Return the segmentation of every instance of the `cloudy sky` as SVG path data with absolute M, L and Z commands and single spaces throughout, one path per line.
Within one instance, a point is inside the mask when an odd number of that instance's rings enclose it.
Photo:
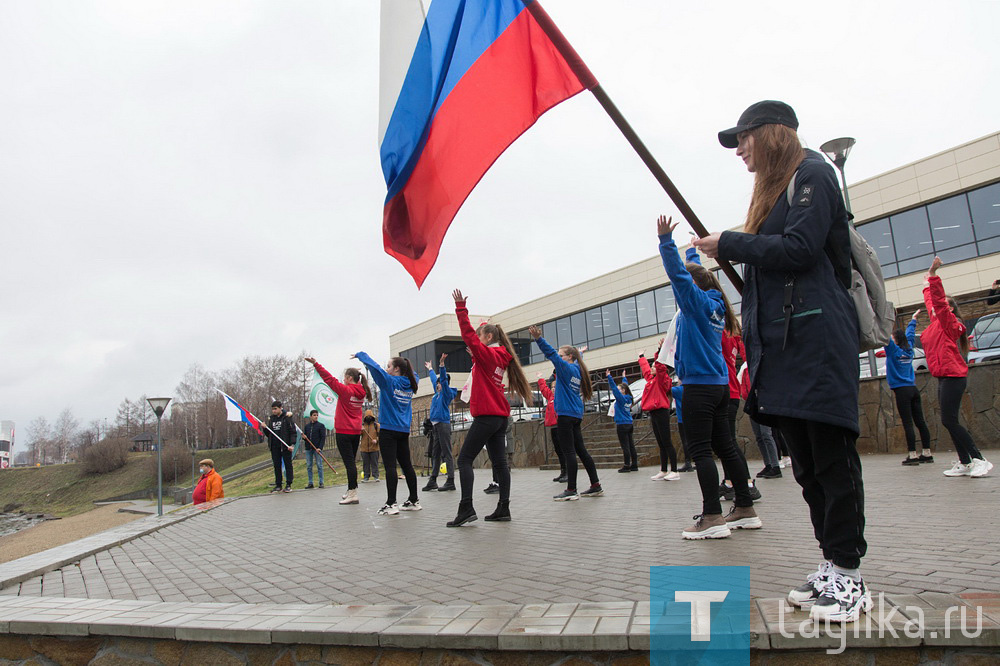
M 145 393 L 169 395 L 191 363 L 220 370 L 244 355 L 311 352 L 332 369 L 345 366 L 350 353 L 362 348 L 384 361 L 389 334 L 450 309 L 450 289 L 461 286 L 476 312 L 498 311 L 655 254 L 654 216 L 674 209 L 589 93 L 556 107 L 503 155 L 460 211 L 434 271 L 419 292 L 401 266 L 382 252 L 380 223 L 385 187 L 377 156 L 379 3 L 375 0 L 91 2 L 8 0 L 0 4 L 0 214 L 3 278 L 0 293 L 0 418 L 16 420 L 22 436 L 30 419 L 69 407 L 82 421 L 113 416 L 120 399 Z M 1000 69 L 995 31 L 1000 22 L 1000 2 L 757 2 L 676 3 L 659 0 L 545 0 L 546 7 L 709 228 L 716 231 L 739 223 L 745 211 L 752 179 L 715 138 L 749 104 L 765 97 L 786 100 L 797 110 L 807 145 L 846 135 L 859 139 L 847 169 L 851 183 L 998 130 Z

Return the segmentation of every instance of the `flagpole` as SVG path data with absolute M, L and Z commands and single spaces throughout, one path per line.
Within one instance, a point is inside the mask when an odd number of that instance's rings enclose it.
M 537 0 L 523 0 L 526 7 L 584 86 L 589 89 L 633 148 L 697 235 L 702 238 L 710 234 L 662 168 L 617 107 L 606 93 L 589 68 Z M 729 262 L 722 259 L 715 259 L 719 266 L 730 280 L 734 287 L 742 294 L 744 282 L 735 269 Z
M 254 415 L 246 408 L 239 405 L 243 409 L 251 416 L 262 426 L 269 432 L 289 450 L 291 451 L 292 447 L 287 444 L 280 436 L 268 427 L 266 423 Z M 226 394 L 216 387 L 217 392 L 223 395 L 224 399 L 227 394 Z
M 330 462 L 326 459 L 321 450 L 316 447 L 306 435 L 302 429 L 295 423 L 296 428 L 303 438 L 313 449 L 321 458 L 328 466 L 333 473 L 336 474 L 336 470 Z

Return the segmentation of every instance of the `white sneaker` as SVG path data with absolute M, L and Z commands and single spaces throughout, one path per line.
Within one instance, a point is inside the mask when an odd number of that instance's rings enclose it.
M 669 473 L 665 472 L 662 471 L 651 477 L 651 480 L 657 481 L 659 480 L 663 480 L 668 474 Z
M 377 512 L 379 516 L 380 515 L 397 515 L 399 512 L 399 508 L 398 504 L 394 504 L 390 505 L 386 504 Z
M 675 471 L 671 471 L 662 478 L 667 481 L 675 481 L 680 479 L 680 474 Z
M 942 472 L 946 476 L 951 477 L 970 476 L 971 472 L 971 465 L 962 464 L 960 461 L 956 461 L 951 468 Z
M 856 580 L 833 571 L 831 577 L 831 583 L 826 587 L 810 610 L 810 618 L 815 622 L 858 622 L 861 612 L 869 612 L 873 605 L 870 593 L 863 580 Z
M 407 499 L 399 508 L 400 511 L 418 511 L 423 510 L 419 502 L 420 501 L 411 502 Z
M 988 473 L 990 469 L 989 463 L 983 459 L 973 459 L 969 467 L 969 476 L 976 478 L 985 477 Z
M 339 504 L 344 505 L 359 504 L 358 492 L 356 488 L 352 490 L 349 490 L 339 503 Z
M 811 607 L 832 581 L 833 567 L 831 562 L 824 560 L 819 566 L 817 571 L 808 575 L 806 583 L 790 591 L 787 596 L 788 602 L 792 605 L 803 609 Z
M 790 457 L 786 456 L 780 459 L 779 464 L 779 468 L 784 468 L 791 467 L 792 463 Z

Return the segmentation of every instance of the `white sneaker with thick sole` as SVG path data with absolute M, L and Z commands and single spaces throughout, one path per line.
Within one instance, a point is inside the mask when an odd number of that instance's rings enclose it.
M 810 610 L 810 619 L 816 622 L 834 622 L 841 623 L 858 621 L 861 613 L 870 611 L 873 605 L 870 593 L 863 580 L 855 580 L 833 571 L 830 584 L 826 587 Z
M 962 464 L 960 461 L 956 461 L 950 469 L 944 471 L 943 475 L 950 477 L 970 476 L 971 472 L 971 465 Z
M 989 473 L 990 467 L 988 462 L 983 459 L 973 459 L 969 467 L 969 476 L 975 478 L 985 477 Z
M 675 481 L 680 479 L 680 474 L 675 471 L 671 471 L 664 476 L 662 480 L 669 481 Z
M 419 511 L 423 509 L 418 501 L 412 502 L 407 499 L 399 508 L 400 511 Z
M 787 596 L 787 600 L 791 605 L 804 609 L 809 609 L 832 582 L 833 566 L 831 562 L 824 560 L 819 566 L 817 571 L 808 575 L 806 583 L 790 591 Z
M 379 515 L 396 515 L 399 513 L 399 509 L 398 504 L 386 504 L 376 513 Z
M 729 537 L 732 533 L 728 525 L 719 513 L 708 519 L 700 515 L 695 517 L 696 522 L 693 526 L 682 531 L 682 538 L 686 540 L 719 539 Z M 721 520 L 721 524 L 717 523 Z
M 655 481 L 663 480 L 668 474 L 669 473 L 661 471 L 651 477 L 650 478 Z

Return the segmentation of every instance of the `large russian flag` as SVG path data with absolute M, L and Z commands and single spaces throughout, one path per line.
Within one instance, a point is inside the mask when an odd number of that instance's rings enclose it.
M 228 421 L 232 421 L 245 423 L 251 426 L 258 434 L 263 435 L 260 421 L 246 409 L 230 396 L 218 389 L 216 389 L 224 398 Z
M 388 190 L 383 213 L 384 250 L 401 262 L 420 287 L 436 261 L 444 237 L 456 213 L 481 178 L 502 152 L 552 106 L 598 83 L 578 60 L 572 68 L 562 54 L 573 50 L 563 42 L 561 52 L 549 36 L 558 32 L 534 0 L 381 0 L 380 158 Z

